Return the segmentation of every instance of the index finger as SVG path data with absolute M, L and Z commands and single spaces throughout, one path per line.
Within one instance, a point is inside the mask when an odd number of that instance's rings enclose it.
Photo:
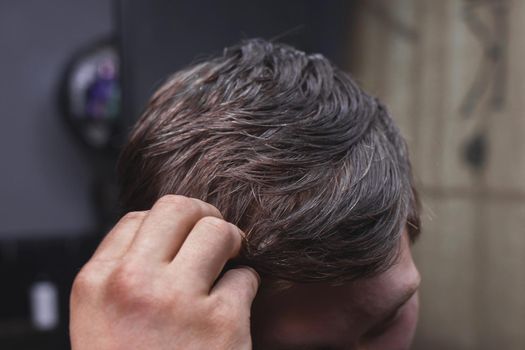
M 143 222 L 131 245 L 129 252 L 129 257 L 135 259 L 143 261 L 144 263 L 159 262 L 169 263 L 176 255 L 194 225 L 203 217 L 209 216 L 219 218 L 223 218 L 218 209 L 211 205 L 198 199 L 175 195 L 167 195 L 158 200 L 154 205 Z

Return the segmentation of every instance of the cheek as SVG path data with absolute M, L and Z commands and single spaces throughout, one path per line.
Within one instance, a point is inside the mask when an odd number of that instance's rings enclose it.
M 404 307 L 402 312 L 396 322 L 382 335 L 368 342 L 366 348 L 370 350 L 382 350 L 386 349 L 397 350 L 408 350 L 412 342 L 415 332 L 417 324 L 419 309 L 419 298 L 417 292 Z

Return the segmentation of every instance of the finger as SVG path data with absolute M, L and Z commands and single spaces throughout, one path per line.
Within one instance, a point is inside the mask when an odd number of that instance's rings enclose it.
M 96 250 L 92 259 L 103 260 L 119 259 L 127 252 L 136 234 L 147 215 L 147 211 L 140 211 L 136 212 L 131 212 L 124 215 L 114 227 L 106 236 Z
M 256 295 L 260 284 L 260 278 L 257 272 L 253 268 L 242 266 L 244 267 L 239 267 L 226 271 L 222 278 L 217 281 L 210 294 L 212 295 L 220 295 L 224 298 L 226 298 L 240 307 L 244 308 L 249 310 Z
M 169 195 L 163 197 L 156 202 L 145 219 L 130 248 L 129 255 L 138 259 L 149 262 L 155 261 L 160 262 L 171 262 L 189 233 L 197 221 L 203 217 L 207 216 L 222 217 L 218 209 L 211 205 L 197 199 L 174 195 Z
M 202 292 L 209 293 L 212 286 L 222 270 L 227 261 L 237 255 L 240 249 L 242 240 L 242 232 L 234 225 L 216 217 L 205 217 L 198 221 L 190 233 L 174 259 L 171 266 L 177 279 L 185 288 Z

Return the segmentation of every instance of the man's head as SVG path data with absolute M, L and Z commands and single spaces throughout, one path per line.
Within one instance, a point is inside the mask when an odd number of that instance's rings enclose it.
M 320 55 L 307 55 L 288 46 L 259 40 L 249 40 L 238 46 L 226 49 L 221 56 L 190 67 L 175 74 L 156 92 L 134 130 L 122 154 L 119 165 L 123 204 L 126 211 L 148 209 L 160 196 L 171 193 L 198 198 L 215 205 L 226 219 L 246 232 L 246 240 L 239 262 L 252 266 L 267 280 L 291 282 L 292 286 L 285 294 L 299 288 L 297 294 L 314 292 L 315 286 L 324 286 L 333 291 L 386 276 L 400 266 L 415 270 L 411 258 L 407 258 L 408 240 L 413 240 L 419 232 L 419 216 L 406 145 L 386 110 L 378 100 L 366 94 L 345 74 Z

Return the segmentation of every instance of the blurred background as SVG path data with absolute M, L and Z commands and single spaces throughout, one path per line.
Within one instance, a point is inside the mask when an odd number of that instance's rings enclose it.
M 421 297 L 421 318 L 414 348 L 422 350 L 445 349 L 525 349 L 525 137 L 524 97 L 525 74 L 525 0 L 292 0 L 284 1 L 140 0 L 88 1 L 54 0 L 1 0 L 0 5 L 0 156 L 4 161 L 0 174 L 0 349 L 68 349 L 67 328 L 69 288 L 73 278 L 118 215 L 114 167 L 120 146 L 151 94 L 167 75 L 194 61 L 221 52 L 222 48 L 244 38 L 261 37 L 289 43 L 307 51 L 322 53 L 351 73 L 365 89 L 387 103 L 409 144 L 417 183 L 422 197 L 424 232 L 413 251 L 423 277 Z

